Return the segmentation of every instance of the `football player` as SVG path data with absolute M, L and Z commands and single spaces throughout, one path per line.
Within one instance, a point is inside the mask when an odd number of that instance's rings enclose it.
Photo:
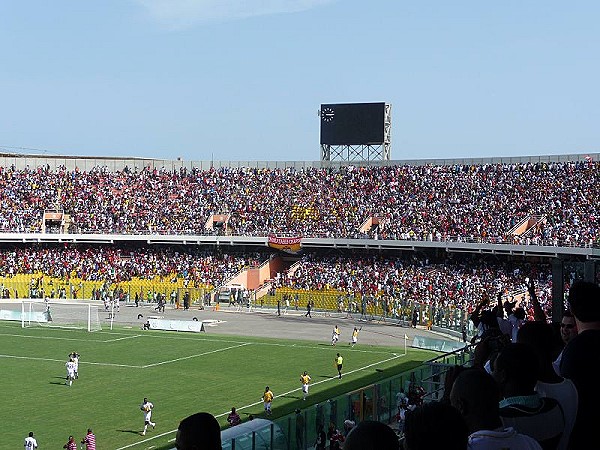
M 154 429 L 156 424 L 151 421 L 152 411 L 154 407 L 153 403 L 149 402 L 147 398 L 144 398 L 140 408 L 144 415 L 144 427 L 142 435 L 145 435 L 147 430 L 148 425 L 151 425 Z

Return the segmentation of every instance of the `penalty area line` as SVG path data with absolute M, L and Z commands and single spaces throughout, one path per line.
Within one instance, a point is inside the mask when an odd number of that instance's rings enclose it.
M 191 355 L 174 359 L 146 365 L 140 367 L 144 368 L 154 367 L 162 365 L 176 362 L 180 361 L 199 357 L 220 352 L 249 345 L 252 343 L 243 343 L 241 344 L 227 347 L 210 351 L 204 352 L 199 354 Z

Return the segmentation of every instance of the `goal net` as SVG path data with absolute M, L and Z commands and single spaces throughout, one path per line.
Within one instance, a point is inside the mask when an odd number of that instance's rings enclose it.
M 36 326 L 58 327 L 63 328 L 84 329 L 88 331 L 96 331 L 101 330 L 101 326 L 99 315 L 98 306 L 93 304 L 58 302 L 49 302 L 29 300 L 23 300 L 12 304 L 4 303 L 0 304 L 0 319 L 9 320 L 19 320 L 23 328 L 27 327 Z

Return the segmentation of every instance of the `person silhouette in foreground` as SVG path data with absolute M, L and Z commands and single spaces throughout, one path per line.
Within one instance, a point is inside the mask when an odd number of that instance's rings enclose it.
M 467 450 L 468 436 L 468 429 L 465 420 L 459 411 L 448 403 L 433 401 L 415 407 L 412 411 L 407 411 L 404 426 L 404 439 L 403 446 L 404 450 L 424 450 L 433 449 L 456 450 Z M 370 447 L 374 449 L 379 448 L 385 449 L 394 447 Z
M 589 448 L 589 443 L 597 441 L 598 415 L 598 405 L 600 401 L 600 391 L 598 387 L 598 380 L 597 371 L 592 368 L 594 357 L 600 347 L 600 287 L 595 283 L 580 281 L 575 281 L 570 288 L 568 301 L 576 323 L 578 334 L 572 338 L 563 350 L 560 365 L 560 375 L 572 380 L 576 387 L 579 395 L 578 408 L 574 426 L 570 438 L 570 448 L 576 449 L 583 448 Z
M 469 431 L 469 450 L 513 449 L 528 450 L 541 450 L 541 446 L 534 438 L 517 432 L 514 428 L 503 426 L 499 411 L 500 390 L 497 384 L 491 375 L 481 368 L 467 368 L 460 372 L 450 387 L 448 385 L 450 402 L 464 417 Z
M 176 434 L 175 447 L 178 450 L 222 450 L 221 441 L 221 433 L 220 426 L 216 418 L 212 414 L 205 412 L 199 412 L 183 419 L 180 423 Z
M 540 371 L 540 365 L 538 357 L 533 347 L 524 343 L 511 343 L 502 349 L 494 361 L 492 375 L 499 387 L 501 395 L 500 408 L 500 417 L 504 427 L 512 427 L 521 433 L 529 435 L 538 441 L 543 449 L 557 449 L 566 425 L 564 412 L 556 399 L 542 396 L 535 389 Z
M 369 420 L 365 420 L 352 428 L 347 437 L 343 446 L 344 450 L 397 450 L 400 448 L 398 438 L 395 432 L 388 426 L 381 422 Z
M 535 389 L 541 396 L 553 398 L 558 401 L 565 416 L 565 429 L 558 446 L 558 450 L 567 450 L 570 436 L 576 419 L 578 404 L 578 394 L 577 389 L 573 381 L 557 375 L 553 365 L 553 361 L 561 344 L 560 338 L 556 334 L 552 326 L 546 322 L 530 321 L 520 327 L 517 336 L 517 342 L 530 345 L 535 351 L 539 359 L 540 371 Z

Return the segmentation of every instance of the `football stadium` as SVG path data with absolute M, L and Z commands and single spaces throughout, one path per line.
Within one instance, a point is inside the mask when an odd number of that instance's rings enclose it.
M 433 2 L 334 0 L 119 0 L 55 2 L 34 0 L 0 2 L 0 101 L 0 450 L 585 450 L 597 448 L 598 382 L 595 368 L 600 341 L 600 59 L 593 57 L 600 45 L 600 2 Z
M 243 162 L 237 164 L 199 161 L 3 155 L 0 160 L 2 210 L 0 214 L 0 336 L 6 419 L 0 422 L 0 448 L 11 448 L 33 429 L 44 447 L 59 447 L 72 434 L 77 442 L 92 428 L 101 449 L 173 449 L 179 421 L 199 411 L 211 413 L 220 423 L 223 448 L 313 449 L 322 426 L 341 448 L 352 426 L 373 421 L 384 423 L 402 440 L 407 412 L 448 398 L 450 374 L 455 368 L 479 364 L 489 316 L 512 327 L 506 334 L 510 342 L 524 323 L 537 321 L 552 325 L 557 335 L 574 281 L 598 282 L 599 231 L 598 190 L 600 169 L 597 154 L 442 161 L 392 161 L 382 156 L 378 161 L 326 159 L 327 154 L 349 150 L 322 145 L 324 158 L 317 162 Z M 78 366 L 71 381 L 64 365 L 77 353 Z M 266 385 L 275 395 L 267 411 L 263 396 Z M 151 420 L 144 417 L 143 398 L 153 404 Z M 300 377 L 306 370 L 311 379 L 304 397 Z M 228 419 L 234 407 L 242 423 L 231 426 Z M 339 327 L 339 336 L 333 339 L 332 328 Z

